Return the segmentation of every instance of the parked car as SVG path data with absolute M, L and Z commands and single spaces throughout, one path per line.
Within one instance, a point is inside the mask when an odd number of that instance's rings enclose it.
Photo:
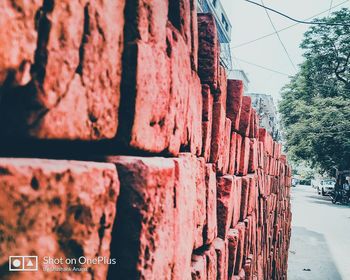
M 322 196 L 324 196 L 328 195 L 332 192 L 334 191 L 336 182 L 334 179 L 323 179 L 325 180 L 321 180 L 320 184 L 318 186 L 318 194 L 322 194 Z

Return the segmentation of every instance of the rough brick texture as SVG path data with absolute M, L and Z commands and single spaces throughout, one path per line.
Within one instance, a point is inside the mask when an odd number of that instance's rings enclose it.
M 215 91 L 217 90 L 219 81 L 218 82 L 219 68 L 218 54 L 219 50 L 217 32 L 214 15 L 209 14 L 198 14 L 198 25 L 199 45 L 198 60 L 199 64 L 198 69 L 198 73 L 202 83 L 207 83 Z
M 239 130 L 240 118 L 242 105 L 243 91 L 243 82 L 240 80 L 228 80 L 227 83 L 228 90 L 227 93 L 227 117 L 231 119 L 233 129 L 237 131 Z
M 245 96 L 243 82 L 239 80 L 228 80 L 226 70 L 220 63 L 218 36 L 213 15 L 197 13 L 195 0 L 67 1 L 14 1 L 1 1 L 0 40 L 0 117 L 1 130 L 0 145 L 0 273 L 20 279 L 146 279 L 182 280 L 197 279 L 286 279 L 291 220 L 290 203 L 291 169 L 281 147 L 259 124 L 258 117 L 249 97 Z M 52 257 L 109 256 L 116 259 L 116 264 L 90 266 L 82 273 L 52 274 L 43 273 L 7 274 L 8 255 L 47 255 Z M 20 148 L 35 157 L 54 157 L 44 148 L 48 144 L 56 158 L 77 158 L 90 161 L 74 161 L 26 159 L 15 149 L 2 153 L 19 139 L 27 144 Z M 38 144 L 35 150 L 30 144 Z
M 30 159 L 12 159 L 0 158 L 0 175 L 0 216 L 1 220 L 0 227 L 1 236 L 0 249 L 0 266 L 8 265 L 8 256 L 29 255 L 38 256 L 39 260 L 46 256 L 54 258 L 78 258 L 82 256 L 89 258 L 95 258 L 96 256 L 109 257 L 110 253 L 111 230 L 115 219 L 116 200 L 119 192 L 119 183 L 117 173 L 113 164 L 85 162 Z M 85 265 L 87 271 L 80 273 L 79 278 L 88 278 L 92 273 L 98 280 L 107 278 L 108 265 L 100 265 Z M 16 275 L 16 279 L 49 279 L 53 276 L 52 272 L 44 272 L 39 264 L 40 270 L 33 275 L 23 272 Z M 75 278 L 77 272 L 67 272 L 66 278 Z M 11 276 L 11 272 L 2 271 L 2 277 Z
M 4 1 L 0 4 L 2 19 L 0 23 L 0 90 L 2 97 L 0 108 L 0 119 L 3 135 L 12 138 L 27 137 L 43 139 L 75 139 L 84 140 L 109 139 L 115 136 L 118 125 L 118 115 L 122 62 L 124 15 L 123 17 L 124 0 L 82 1 L 36 1 L 19 1 L 18 2 Z
M 206 162 L 210 162 L 211 144 L 212 135 L 213 113 L 213 103 L 214 99 L 209 86 L 209 85 L 204 84 L 206 85 L 202 85 L 203 110 L 202 111 L 202 133 L 203 137 L 202 148 L 202 156 L 205 158 Z
M 123 74 L 120 122 L 121 124 L 117 138 L 121 144 L 125 144 L 135 149 L 143 150 L 154 153 L 165 151 L 177 156 L 181 145 L 188 147 L 196 154 L 201 154 L 202 134 L 201 113 L 202 109 L 201 86 L 197 75 L 193 70 L 191 62 L 196 52 L 192 47 L 196 39 L 190 23 L 196 21 L 196 13 L 191 13 L 190 9 L 194 4 L 194 0 L 171 1 L 168 6 L 167 1 L 156 0 L 158 1 L 142 0 L 144 1 L 126 1 L 125 45 L 124 60 L 125 65 Z
M 252 108 L 251 101 L 251 97 L 247 96 L 243 96 L 242 103 L 240 118 L 239 131 L 239 133 L 245 136 L 249 137 L 250 128 L 251 120 L 251 114 Z

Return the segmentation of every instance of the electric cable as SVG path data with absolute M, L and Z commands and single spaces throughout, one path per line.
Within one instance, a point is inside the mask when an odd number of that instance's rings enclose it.
M 242 0 L 250 3 L 266 9 L 278 14 L 291 20 L 295 22 L 297 22 L 301 24 L 316 25 L 338 26 L 345 26 L 350 27 L 350 23 L 332 23 L 326 22 L 310 21 L 306 21 L 293 18 L 290 16 L 279 11 L 261 4 L 250 0 Z
M 330 6 L 328 12 L 328 18 L 330 16 L 330 12 L 332 8 L 333 4 L 333 0 L 330 1 Z
M 247 61 L 243 59 L 237 58 L 236 56 L 236 60 L 251 65 L 265 70 L 289 77 L 293 75 L 285 73 L 284 73 L 277 70 L 272 69 L 261 65 L 256 64 L 252 62 Z M 231 69 L 229 70 L 233 70 L 235 69 Z
M 268 18 L 275 32 L 277 37 L 283 48 L 291 64 L 295 71 L 297 71 L 297 69 L 293 61 L 290 56 L 289 52 L 287 51 L 286 47 L 283 42 L 273 22 L 266 8 L 265 9 L 265 11 Z M 261 3 L 265 6 L 263 0 L 261 0 Z
M 275 35 L 275 31 L 271 33 L 267 34 L 252 40 L 244 42 L 238 45 L 230 47 L 232 48 L 230 49 L 238 48 L 255 42 L 268 37 Z M 295 23 L 293 24 L 288 26 L 284 28 L 278 30 L 278 32 L 281 32 L 289 29 L 300 24 L 301 23 Z M 331 10 L 328 9 L 321 12 L 310 17 L 305 19 L 305 20 L 309 20 L 314 18 L 327 12 Z M 347 0 L 333 6 L 331 9 L 332 10 L 350 1 L 348 0 Z

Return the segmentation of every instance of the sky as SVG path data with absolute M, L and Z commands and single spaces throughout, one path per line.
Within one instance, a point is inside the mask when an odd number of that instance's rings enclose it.
M 243 60 L 290 75 L 294 74 L 297 72 L 288 58 L 276 34 L 247 45 L 239 47 L 234 47 L 270 33 L 275 32 L 266 13 L 265 9 L 249 3 L 243 0 L 220 0 L 232 24 L 231 53 L 233 60 L 233 68 L 243 69 L 250 79 L 249 92 L 267 93 L 273 96 L 276 103 L 280 98 L 280 91 L 283 86 L 288 83 L 289 79 L 287 75 L 283 75 L 268 71 L 246 63 L 241 60 Z M 340 0 L 262 0 L 265 5 L 297 19 L 304 20 L 324 11 L 327 11 L 320 16 L 328 16 L 328 9 L 341 3 L 346 2 L 330 11 L 335 11 L 344 7 L 350 9 L 350 1 Z M 299 24 L 284 31 L 279 32 L 280 37 L 293 63 L 297 67 L 303 61 L 302 52 L 299 46 L 303 38 L 304 32 L 308 29 L 309 25 Z M 277 30 L 293 25 L 295 22 L 269 11 L 269 14 L 273 23 Z M 256 2 L 261 4 L 261 0 L 253 0 Z

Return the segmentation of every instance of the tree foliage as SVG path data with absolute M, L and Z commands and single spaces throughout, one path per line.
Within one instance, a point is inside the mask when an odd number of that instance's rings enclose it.
M 305 160 L 312 166 L 321 168 L 321 170 L 330 172 L 334 169 L 342 170 L 350 169 L 350 27 L 344 24 L 350 24 L 350 9 L 343 9 L 334 13 L 330 17 L 316 20 L 330 23 L 341 22 L 345 25 L 330 26 L 326 25 L 314 25 L 305 33 L 301 47 L 304 51 L 304 61 L 300 66 L 299 72 L 291 78 L 290 83 L 282 89 L 282 100 L 279 105 L 286 136 L 288 154 L 295 160 Z

